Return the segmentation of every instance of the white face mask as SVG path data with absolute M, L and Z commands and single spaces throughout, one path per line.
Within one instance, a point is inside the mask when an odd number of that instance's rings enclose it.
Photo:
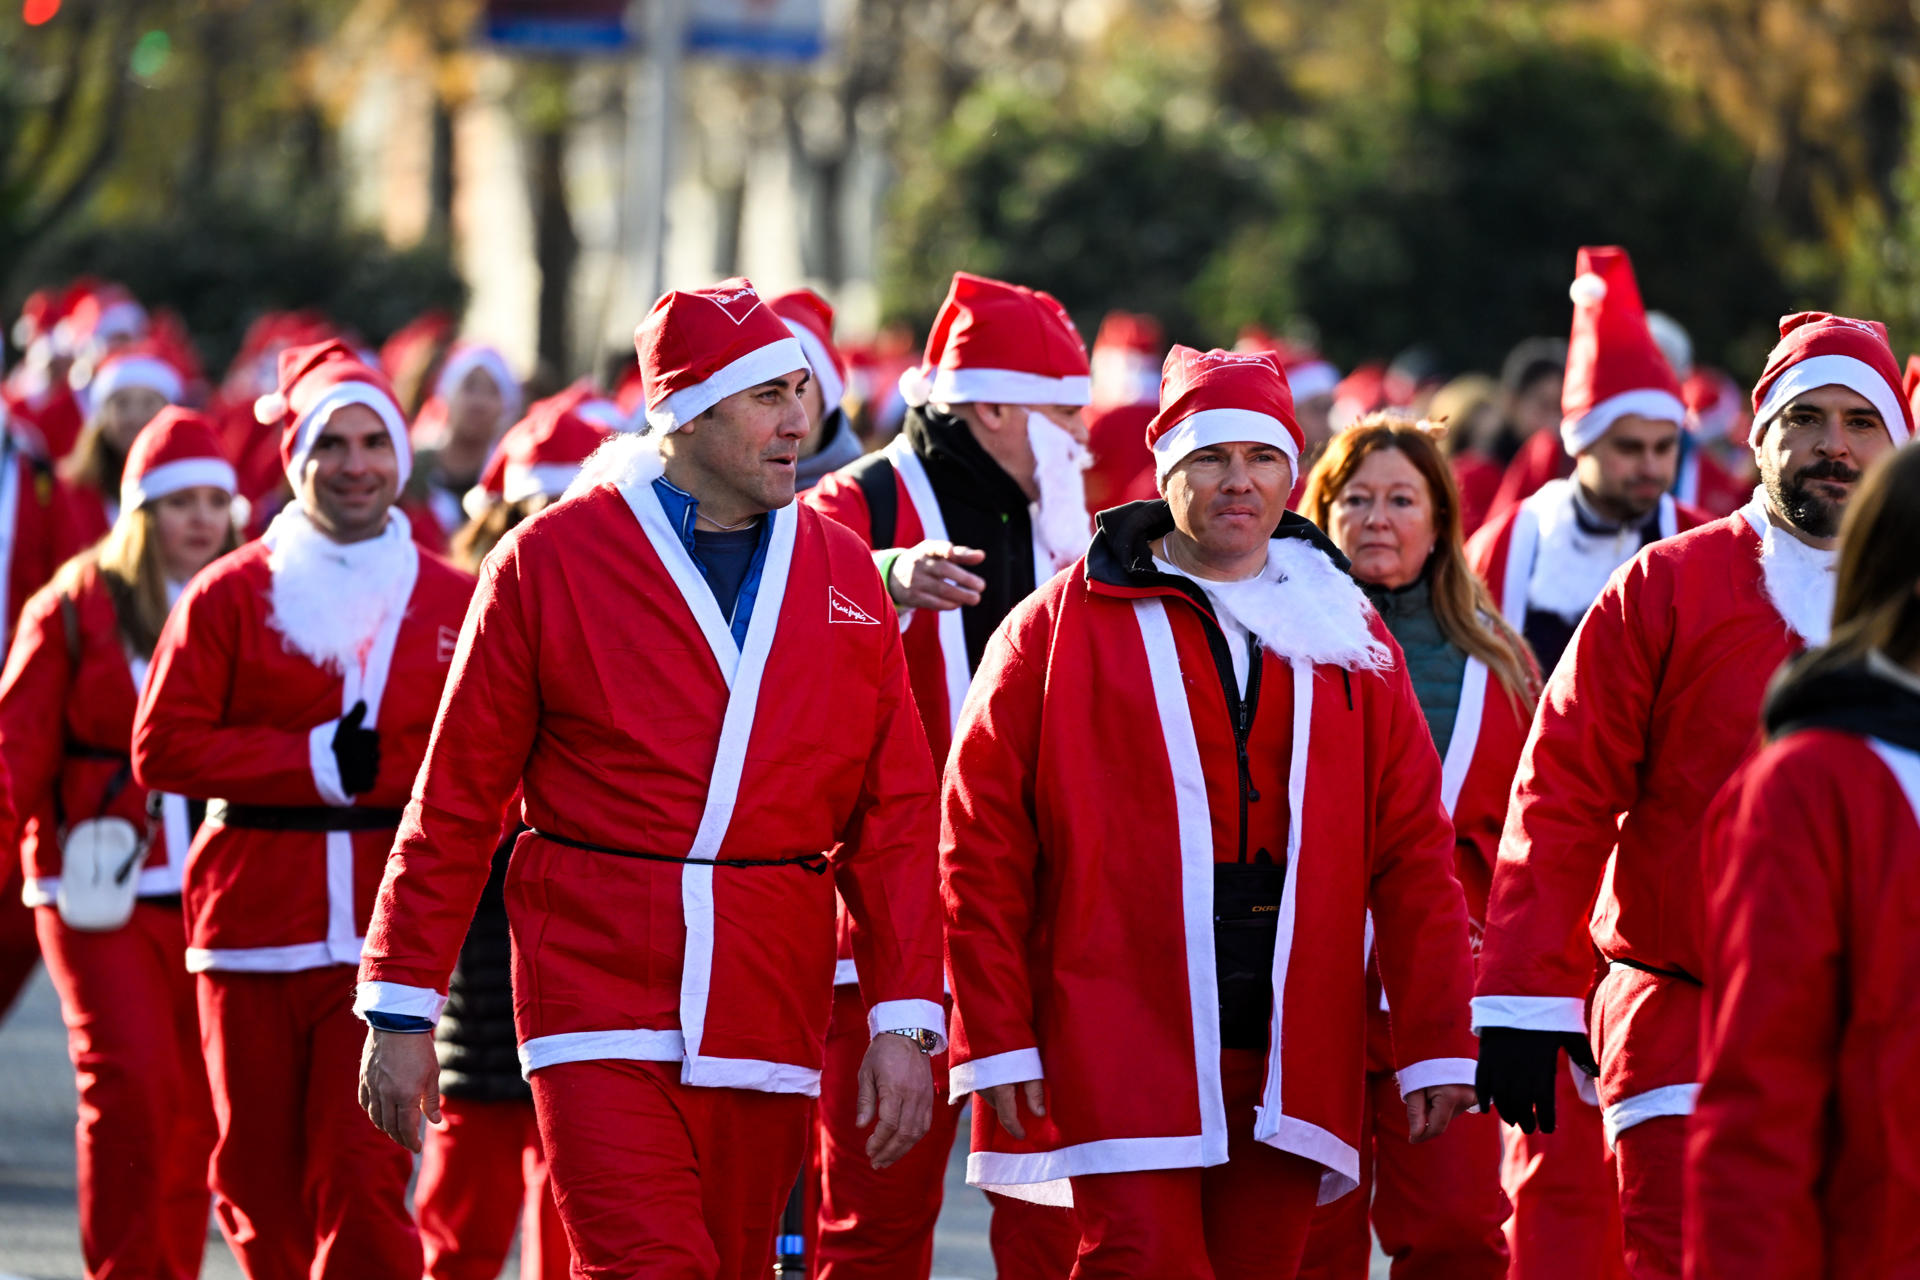
M 1039 495 L 1034 523 L 1035 535 L 1054 560 L 1056 571 L 1085 553 L 1092 531 L 1091 519 L 1087 511 L 1083 475 L 1092 460 L 1090 452 L 1068 433 L 1036 408 L 1027 409 L 1026 430 L 1035 460 L 1035 482 Z

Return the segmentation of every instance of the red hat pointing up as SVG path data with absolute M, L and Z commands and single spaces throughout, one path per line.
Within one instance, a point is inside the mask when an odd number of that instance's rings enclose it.
M 1086 349 L 1065 309 L 1049 293 L 957 271 L 927 341 L 923 362 L 901 375 L 900 390 L 910 405 L 986 402 L 1023 405 L 1087 405 L 1092 397 Z
M 287 348 L 280 352 L 277 389 L 258 398 L 254 405 L 255 418 L 264 425 L 281 427 L 280 455 L 287 474 L 296 484 L 313 444 L 335 412 L 352 404 L 373 409 L 387 429 L 397 456 L 400 485 L 404 486 L 410 473 L 411 453 L 406 424 L 390 384 L 382 373 L 366 364 L 342 342 L 331 340 L 311 345 Z
M 212 486 L 232 495 L 237 489 L 236 471 L 221 450 L 214 424 L 201 413 L 171 405 L 161 410 L 137 435 L 128 451 L 120 486 L 120 508 L 128 512 L 172 493 L 199 486 Z
M 1632 414 L 1681 424 L 1687 418 L 1676 376 L 1651 335 L 1629 256 L 1623 248 L 1609 246 L 1580 248 L 1570 293 L 1575 305 L 1562 400 L 1561 440 L 1569 454 L 1578 454 L 1595 444 L 1620 417 Z
M 721 400 L 768 381 L 810 368 L 798 341 L 745 278 L 735 277 L 705 289 L 669 292 L 659 299 L 635 331 L 635 344 L 643 384 L 647 420 L 655 431 L 675 432 Z
M 1884 324 L 1818 312 L 1804 312 L 1781 318 L 1780 337 L 1752 394 L 1755 413 L 1751 443 L 1757 448 L 1773 418 L 1796 396 L 1823 386 L 1844 386 L 1865 398 L 1878 411 L 1895 445 L 1903 444 L 1912 436 L 1913 418 L 1900 367 L 1892 352 Z
M 1147 428 L 1147 442 L 1154 455 L 1156 479 L 1162 480 L 1186 455 L 1205 447 L 1239 441 L 1267 443 L 1281 450 L 1297 465 L 1305 440 L 1295 418 L 1293 398 L 1277 355 L 1271 352 L 1235 353 L 1216 349 L 1205 352 L 1176 344 L 1168 354 L 1163 373 L 1159 412 Z

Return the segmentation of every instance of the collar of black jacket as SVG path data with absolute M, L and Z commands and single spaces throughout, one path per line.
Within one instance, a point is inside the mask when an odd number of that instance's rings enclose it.
M 1192 596 L 1187 579 L 1161 573 L 1154 567 L 1151 543 L 1174 529 L 1174 522 L 1168 502 L 1162 499 L 1129 503 L 1102 511 L 1095 518 L 1096 529 L 1087 554 L 1088 581 L 1124 592 L 1177 590 Z M 1308 542 L 1324 553 L 1342 572 L 1351 572 L 1349 561 L 1319 528 L 1294 511 L 1286 510 L 1272 536 L 1276 539 L 1297 538 Z
M 1785 666 L 1775 677 L 1764 700 L 1762 718 L 1769 739 L 1805 729 L 1829 729 L 1878 739 L 1908 750 L 1920 751 L 1920 694 L 1905 682 L 1874 672 L 1864 660 L 1834 666 L 1825 652 L 1816 650 Z
M 944 502 L 963 501 L 977 509 L 992 512 L 1026 511 L 1029 501 L 1017 481 L 981 445 L 964 419 L 929 406 L 909 408 L 902 429 L 912 449 L 926 463 L 930 480 Z

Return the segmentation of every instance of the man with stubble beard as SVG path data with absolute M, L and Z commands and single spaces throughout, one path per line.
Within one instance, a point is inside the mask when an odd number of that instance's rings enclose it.
M 1883 325 L 1819 313 L 1790 315 L 1754 393 L 1753 446 L 1764 484 L 1736 514 L 1646 548 L 1610 579 L 1547 685 L 1520 767 L 1492 888 L 1473 1011 L 1480 1042 L 1480 1098 L 1526 1132 L 1553 1130 L 1559 1055 L 1597 1052 L 1603 1120 L 1617 1160 L 1629 1271 L 1636 1277 L 1680 1276 L 1684 1129 L 1697 1092 L 1703 950 L 1700 821 L 1718 788 L 1760 744 L 1759 714 L 1765 686 L 1782 661 L 1828 639 L 1839 519 L 1864 469 L 1910 437 L 1913 422 Z M 1595 987 L 1595 948 L 1608 965 Z

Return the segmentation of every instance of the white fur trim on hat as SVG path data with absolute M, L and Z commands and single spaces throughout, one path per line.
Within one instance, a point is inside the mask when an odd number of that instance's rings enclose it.
M 845 395 L 845 384 L 831 355 L 814 332 L 800 322 L 788 319 L 784 323 L 802 348 L 815 381 L 820 390 L 825 408 L 829 411 L 840 405 Z
M 674 392 L 646 410 L 647 421 L 655 430 L 665 433 L 677 431 L 723 399 L 740 392 L 797 371 L 811 368 L 800 343 L 791 336 L 762 346 L 736 359 L 701 382 Z
M 129 511 L 168 495 L 191 487 L 204 486 L 220 488 L 230 496 L 237 491 L 237 476 L 232 465 L 222 458 L 201 457 L 181 459 L 152 468 L 142 475 L 124 477 L 120 490 L 120 508 Z
M 391 398 L 378 388 L 363 382 L 348 381 L 337 384 L 329 390 L 299 419 L 295 429 L 295 445 L 290 451 L 286 473 L 297 488 L 305 461 L 322 429 L 338 410 L 353 405 L 361 405 L 372 409 L 380 418 L 392 440 L 398 462 L 398 483 L 404 487 L 411 472 L 411 449 L 406 426 Z
M 1286 377 L 1296 405 L 1303 401 L 1334 392 L 1340 380 L 1338 370 L 1330 363 L 1316 360 L 1302 363 L 1286 371 Z
M 1577 419 L 1562 422 L 1560 429 L 1563 444 L 1569 454 L 1577 455 L 1599 441 L 1619 418 L 1630 415 L 1683 424 L 1687 417 L 1684 404 L 1671 393 L 1659 388 L 1636 388 L 1607 398 Z
M 536 496 L 558 497 L 565 492 L 581 471 L 580 464 L 558 463 L 542 463 L 529 466 L 510 464 L 504 470 L 502 499 L 509 504 Z
M 144 355 L 129 355 L 103 362 L 86 385 L 89 402 L 98 406 L 117 391 L 132 388 L 142 388 L 158 392 L 171 403 L 179 403 L 183 395 L 183 381 L 178 371 L 164 360 Z
M 1283 423 L 1272 416 L 1245 409 L 1220 408 L 1200 411 L 1180 421 L 1159 437 L 1153 444 L 1156 481 L 1163 481 L 1173 468 L 1189 454 L 1200 449 L 1238 441 L 1265 443 L 1280 449 L 1297 468 L 1299 457 L 1298 446 Z
M 1756 413 L 1751 439 L 1756 450 L 1773 418 L 1797 396 L 1824 386 L 1837 385 L 1856 392 L 1868 401 L 1880 415 L 1895 446 L 1904 444 L 1908 438 L 1907 422 L 1895 389 L 1870 365 L 1854 357 L 1841 354 L 1826 354 L 1808 358 L 1788 367 L 1772 384 Z
M 1029 405 L 1085 406 L 1091 402 L 1091 378 L 1085 375 L 1054 377 L 1016 370 L 982 368 L 942 369 L 934 370 L 928 386 L 927 402 L 942 404 L 977 403 Z M 906 379 L 903 375 L 902 390 L 906 391 Z
M 456 347 L 447 359 L 435 382 L 435 394 L 442 399 L 450 398 L 473 369 L 483 369 L 495 383 L 504 405 L 503 416 L 510 421 L 517 417 L 521 398 L 521 385 L 497 350 L 483 344 Z M 374 356 L 362 360 L 372 367 L 378 367 L 378 357 Z

